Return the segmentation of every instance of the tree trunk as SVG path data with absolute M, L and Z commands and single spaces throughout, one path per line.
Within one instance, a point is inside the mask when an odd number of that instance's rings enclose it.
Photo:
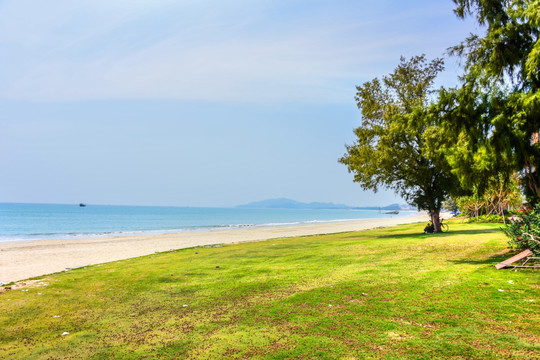
M 438 233 L 441 232 L 440 215 L 440 211 L 431 211 L 431 217 L 432 223 L 434 227 L 434 233 Z

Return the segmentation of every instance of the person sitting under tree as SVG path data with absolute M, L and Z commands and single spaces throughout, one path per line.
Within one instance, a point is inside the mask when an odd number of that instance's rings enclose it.
M 434 231 L 434 224 L 433 226 L 432 222 L 428 222 L 425 228 L 424 229 L 424 234 L 432 234 Z

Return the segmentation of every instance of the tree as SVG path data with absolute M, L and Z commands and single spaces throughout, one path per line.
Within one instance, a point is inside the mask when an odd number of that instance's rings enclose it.
M 450 211 L 454 213 L 456 213 L 459 211 L 459 207 L 455 199 L 451 198 L 449 198 L 443 202 L 443 208 Z
M 461 212 L 470 217 L 476 217 L 477 222 L 480 215 L 499 215 L 506 224 L 505 211 L 518 209 L 522 206 L 523 196 L 518 185 L 517 175 L 513 175 L 508 179 L 501 174 L 488 180 L 489 186 L 484 191 L 481 196 L 478 191 L 473 191 L 471 196 L 464 196 L 456 198 Z
M 456 189 L 458 183 L 457 179 L 452 173 L 444 155 L 438 151 L 444 141 L 437 124 L 438 120 L 429 109 L 431 102 L 430 96 L 433 92 L 431 88 L 437 75 L 443 68 L 443 59 L 435 59 L 429 63 L 424 55 L 412 57 L 408 62 L 403 57 L 394 72 L 380 80 L 376 78 L 358 87 L 355 99 L 363 117 L 362 125 L 355 130 L 357 140 L 355 144 L 346 146 L 347 152 L 339 161 L 347 166 L 349 171 L 354 173 L 354 181 L 359 183 L 362 188 L 376 191 L 381 187 L 392 189 L 399 194 L 410 204 L 429 212 L 436 232 L 440 231 L 439 213 L 443 202 L 450 192 Z
M 454 137 L 454 145 L 447 148 L 447 156 L 456 173 L 460 174 L 462 182 L 467 187 L 485 188 L 485 180 L 500 172 L 507 178 L 514 172 L 519 172 L 529 202 L 533 204 L 540 200 L 540 144 L 537 139 L 540 128 L 540 0 L 454 0 L 457 17 L 475 16 L 479 24 L 484 26 L 485 32 L 483 36 L 471 35 L 461 44 L 451 49 L 451 53 L 461 57 L 466 61 L 462 87 L 441 94 L 438 116 L 443 117 L 448 125 L 448 135 Z

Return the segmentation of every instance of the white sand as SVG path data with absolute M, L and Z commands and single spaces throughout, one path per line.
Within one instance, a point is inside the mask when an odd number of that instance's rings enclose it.
M 146 255 L 158 252 L 204 245 L 219 244 L 225 244 L 288 237 L 356 231 L 379 227 L 424 221 L 428 220 L 426 213 L 417 216 L 383 219 L 339 222 L 309 225 L 287 226 L 201 232 L 190 232 L 166 234 L 108 237 L 62 240 L 48 240 L 5 242 L 0 243 L 0 282 L 6 283 L 57 272 L 70 268 L 102 263 Z

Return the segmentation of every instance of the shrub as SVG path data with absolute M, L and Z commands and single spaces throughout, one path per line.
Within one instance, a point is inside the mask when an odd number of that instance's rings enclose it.
M 540 253 L 540 204 L 535 207 L 535 209 L 527 214 L 523 213 L 521 216 L 517 216 L 512 222 L 503 229 L 507 236 L 510 238 L 509 245 L 519 249 L 530 249 L 536 253 Z
M 499 215 L 492 214 L 490 215 L 482 215 L 477 217 L 471 218 L 469 218 L 469 222 L 494 223 L 499 223 L 503 224 L 504 222 L 505 221 L 503 217 Z

